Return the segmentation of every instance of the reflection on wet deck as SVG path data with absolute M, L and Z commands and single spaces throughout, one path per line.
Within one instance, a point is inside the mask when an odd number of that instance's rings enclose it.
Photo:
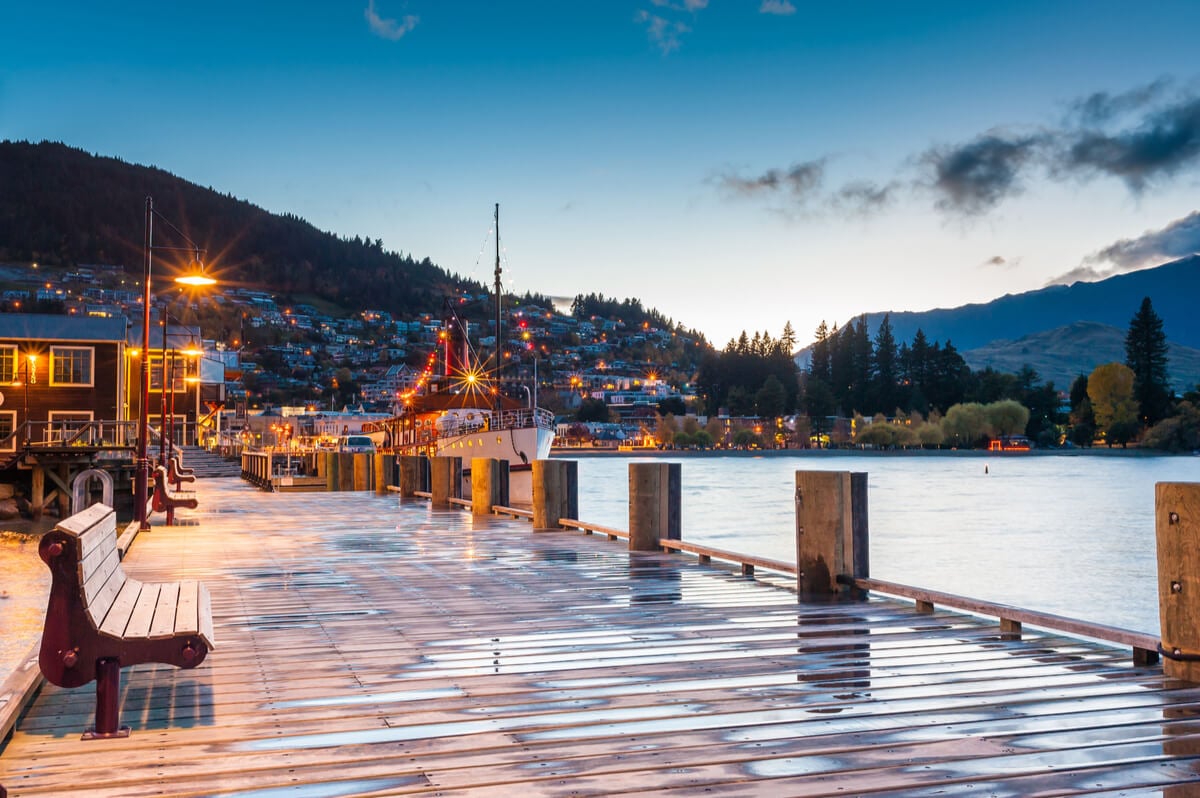
M 893 601 L 800 605 L 782 582 L 756 581 L 675 555 L 628 554 L 622 544 L 569 532 L 533 534 L 525 521 L 485 517 L 360 493 L 262 494 L 234 480 L 209 480 L 194 527 L 157 528 L 134 543 L 128 569 L 146 579 L 200 578 L 212 590 L 218 647 L 198 670 L 140 667 L 124 672 L 122 720 L 135 730 L 128 740 L 80 742 L 94 704 L 90 687 L 67 691 L 47 686 L 0 755 L 0 781 L 13 797 L 75 794 L 86 771 L 87 795 L 333 796 L 338 795 L 796 795 L 890 793 L 957 795 L 1151 792 L 1179 796 L 1200 794 L 1200 689 L 1164 680 L 1160 668 L 1133 668 L 1126 651 L 1030 630 L 1024 641 L 1002 639 L 993 623 L 951 613 L 921 615 Z

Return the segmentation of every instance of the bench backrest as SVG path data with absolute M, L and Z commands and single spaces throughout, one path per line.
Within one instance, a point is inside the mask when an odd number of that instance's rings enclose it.
M 116 515 L 113 509 L 101 504 L 96 504 L 58 523 L 56 529 L 75 540 L 77 548 L 78 577 L 83 605 L 92 623 L 98 628 L 124 584 L 126 576 L 120 564 L 120 559 L 116 544 Z

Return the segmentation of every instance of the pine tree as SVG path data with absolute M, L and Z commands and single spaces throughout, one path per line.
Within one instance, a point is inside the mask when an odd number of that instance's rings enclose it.
M 1152 425 L 1166 417 L 1170 410 L 1170 394 L 1167 371 L 1168 349 L 1161 318 L 1154 311 L 1149 297 L 1144 297 L 1139 309 L 1132 319 L 1125 339 L 1126 365 L 1134 372 L 1134 396 L 1140 408 L 1142 423 Z
M 897 391 L 898 352 L 890 321 L 890 314 L 885 314 L 875 335 L 874 392 L 876 409 L 886 415 L 894 413 L 898 406 Z

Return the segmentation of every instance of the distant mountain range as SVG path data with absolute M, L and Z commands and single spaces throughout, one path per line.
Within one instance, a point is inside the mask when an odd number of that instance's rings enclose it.
M 1060 389 L 1067 389 L 1078 375 L 1090 373 L 1095 366 L 1107 362 L 1125 362 L 1124 342 L 1126 329 L 1098 323 L 1085 321 L 1028 335 L 1012 341 L 1002 340 L 961 353 L 969 366 L 977 370 L 989 367 L 1002 372 L 1013 373 L 1028 365 L 1036 370 L 1044 381 L 1051 381 Z M 1200 350 L 1177 344 L 1170 344 L 1169 369 L 1171 381 L 1179 392 L 1193 388 L 1200 382 Z
M 897 341 L 910 341 L 920 328 L 929 340 L 951 341 L 973 368 L 991 367 L 1012 373 L 1028 363 L 1046 380 L 1053 380 L 1058 388 L 1067 388 L 1074 377 L 1108 361 L 1124 361 L 1124 335 L 1144 296 L 1150 297 L 1171 347 L 1169 370 L 1172 382 L 1179 390 L 1190 389 L 1200 382 L 1200 276 L 1200 256 L 1195 255 L 1156 267 L 1124 274 L 1095 282 L 1080 282 L 1001 297 L 991 302 L 918 312 L 892 312 L 888 314 Z M 865 314 L 872 337 L 885 313 Z M 797 360 L 807 361 L 806 350 Z
M 999 340 L 1015 340 L 1031 333 L 1064 327 L 1078 321 L 1092 321 L 1126 330 L 1143 297 L 1150 296 L 1156 313 L 1163 319 L 1165 332 L 1170 342 L 1200 349 L 1200 256 L 1192 256 L 1153 268 L 1120 275 L 1096 282 L 1077 282 L 1068 286 L 1055 286 L 1019 294 L 1009 294 L 987 303 L 918 312 L 890 312 L 890 320 L 897 340 L 910 341 L 919 327 L 930 340 L 951 340 L 960 351 L 975 349 Z M 874 332 L 885 313 L 866 313 L 869 328 Z

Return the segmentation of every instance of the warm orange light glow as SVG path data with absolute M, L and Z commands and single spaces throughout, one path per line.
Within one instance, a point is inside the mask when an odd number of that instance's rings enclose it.
M 203 273 L 195 273 L 193 274 L 183 275 L 175 278 L 175 282 L 184 285 L 195 287 L 203 287 L 215 285 L 217 281 L 213 278 Z

